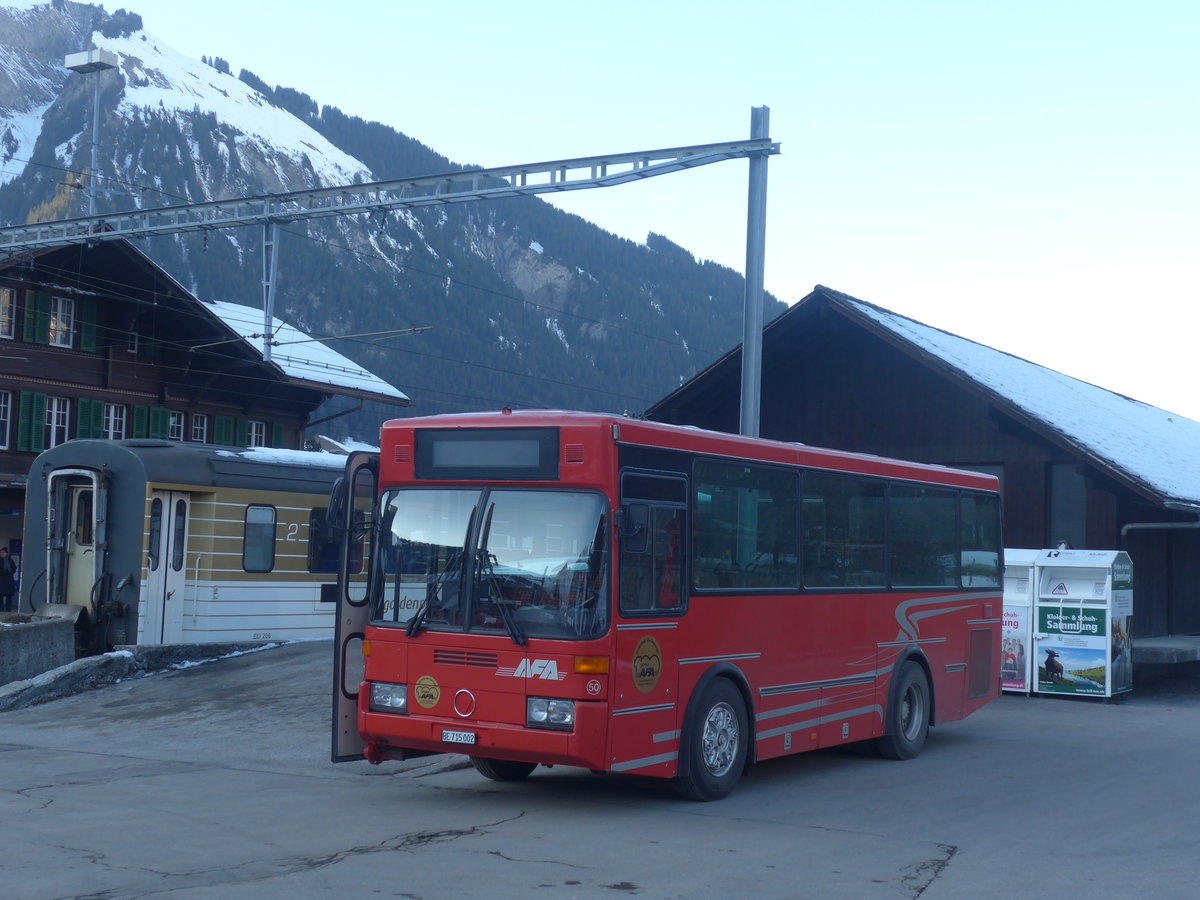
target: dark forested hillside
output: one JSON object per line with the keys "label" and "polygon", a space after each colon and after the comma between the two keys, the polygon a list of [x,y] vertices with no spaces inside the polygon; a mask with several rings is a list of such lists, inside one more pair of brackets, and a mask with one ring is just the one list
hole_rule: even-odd
{"label": "dark forested hillside", "polygon": [[[533,197],[382,215],[345,217],[285,226],[280,247],[275,314],[315,336],[360,335],[333,340],[330,345],[408,393],[416,403],[407,415],[512,407],[564,407],[637,413],[733,346],[740,336],[744,282],[734,271],[695,259],[664,236],[650,235],[644,245],[625,240]],[[137,15],[67,2],[20,13],[0,2],[0,48],[29,78],[0,75],[0,149],[7,175],[0,177],[0,225],[82,214],[82,192],[63,188],[87,169],[91,90],[61,68],[62,55],[92,40],[121,56],[121,67],[102,83],[99,176],[99,212],[327,186],[349,180],[371,181],[440,173],[460,167],[391,127],[357,118],[288,87],[270,87],[245,68],[236,79],[224,58],[184,61],[161,52],[161,40],[145,41]],[[140,246],[173,277],[201,297],[261,305],[262,235],[256,227],[144,241]],[[321,430],[368,440],[393,409],[366,409]],[[147,92],[179,81],[185,65],[192,93],[173,105]],[[22,140],[16,125],[44,106],[38,132]],[[258,106],[252,124],[239,117],[234,101]],[[784,307],[768,298],[767,320]],[[207,83],[212,93],[196,95],[195,83]]]}

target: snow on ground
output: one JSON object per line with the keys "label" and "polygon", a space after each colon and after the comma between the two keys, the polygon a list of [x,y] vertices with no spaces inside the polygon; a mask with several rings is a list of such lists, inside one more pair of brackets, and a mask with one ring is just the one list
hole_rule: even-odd
{"label": "snow on ground", "polygon": [[42,116],[52,103],[47,103],[22,113],[12,114],[0,124],[0,187],[22,174],[26,165],[25,161],[32,155],[33,149],[42,127]]}

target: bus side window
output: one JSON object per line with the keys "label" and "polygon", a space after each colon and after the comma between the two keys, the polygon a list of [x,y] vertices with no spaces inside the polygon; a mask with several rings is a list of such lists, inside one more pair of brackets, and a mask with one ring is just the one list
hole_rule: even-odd
{"label": "bus side window", "polygon": [[682,541],[684,510],[647,505],[648,515],[644,536],[634,534],[623,543],[621,558],[620,604],[622,612],[677,611],[684,605],[681,587],[682,565]]}
{"label": "bus side window", "polygon": [[623,519],[620,554],[619,608],[624,613],[660,614],[664,612],[681,613],[685,604],[686,595],[683,589],[685,543],[685,515],[687,500],[687,480],[678,474],[626,469],[622,474],[621,485]]}
{"label": "bus side window", "polygon": [[1001,585],[1000,561],[1000,514],[998,498],[992,495],[963,494],[960,506],[960,543],[962,560],[961,575],[963,587],[997,587]]}

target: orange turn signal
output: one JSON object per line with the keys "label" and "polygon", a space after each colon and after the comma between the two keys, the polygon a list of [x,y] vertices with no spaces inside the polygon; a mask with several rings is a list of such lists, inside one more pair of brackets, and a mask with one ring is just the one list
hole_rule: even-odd
{"label": "orange turn signal", "polygon": [[609,658],[605,656],[593,657],[580,657],[578,656],[574,658],[574,672],[577,674],[586,674],[590,675],[603,674],[608,674],[609,670]]}
{"label": "orange turn signal", "polygon": [[361,653],[364,658],[369,657],[372,651],[371,640],[363,640],[361,643]]}

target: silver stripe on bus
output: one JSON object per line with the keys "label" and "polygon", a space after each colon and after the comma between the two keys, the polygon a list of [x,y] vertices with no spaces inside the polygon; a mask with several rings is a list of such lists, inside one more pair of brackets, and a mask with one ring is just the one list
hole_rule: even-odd
{"label": "silver stripe on bus", "polygon": [[762,712],[756,715],[756,721],[761,721],[802,712],[827,705],[831,700],[815,700],[807,703],[794,705],[788,707],[772,710]]}
{"label": "silver stripe on bus", "polygon": [[869,684],[875,682],[876,674],[872,672],[853,676],[803,683],[765,687],[759,689],[759,695],[764,697],[792,693],[805,692],[825,688]]}
{"label": "silver stripe on bus", "polygon": [[948,638],[942,637],[940,638],[931,638],[893,641],[889,642],[880,642],[876,644],[877,648],[930,644],[943,643],[947,642]]}
{"label": "silver stripe on bus", "polygon": [[667,623],[648,623],[618,624],[616,627],[618,631],[631,630],[647,630],[674,629],[678,627],[678,622],[671,622]]}
{"label": "silver stripe on bus", "polygon": [[668,741],[677,740],[681,737],[681,731],[675,729],[675,731],[659,733],[652,736],[652,741],[655,743],[660,743]]}
{"label": "silver stripe on bus", "polygon": [[807,728],[871,714],[878,715],[882,720],[883,714],[882,705],[874,705],[823,716],[797,723],[790,724],[756,734],[756,740],[762,740]]}
{"label": "silver stripe on bus", "polygon": [[946,664],[945,669],[946,673],[957,672],[964,672],[967,668],[966,663],[960,663],[956,664]]}
{"label": "silver stripe on bus", "polygon": [[1002,619],[996,618],[990,619],[968,620],[966,624],[969,626],[982,625],[990,625],[1001,624]]}
{"label": "silver stripe on bus", "polygon": [[628,771],[641,768],[648,766],[661,764],[671,762],[676,760],[678,755],[676,751],[657,756],[617,763],[611,766],[610,770],[616,772]]}
{"label": "silver stripe on bus", "polygon": [[651,706],[613,710],[611,714],[613,717],[637,714],[661,711],[674,709],[675,703],[665,703]]}
{"label": "silver stripe on bus", "polygon": [[707,663],[723,661],[730,661],[756,659],[760,658],[762,653],[754,653],[730,654],[706,657],[686,658],[678,660],[678,665],[686,665]]}

